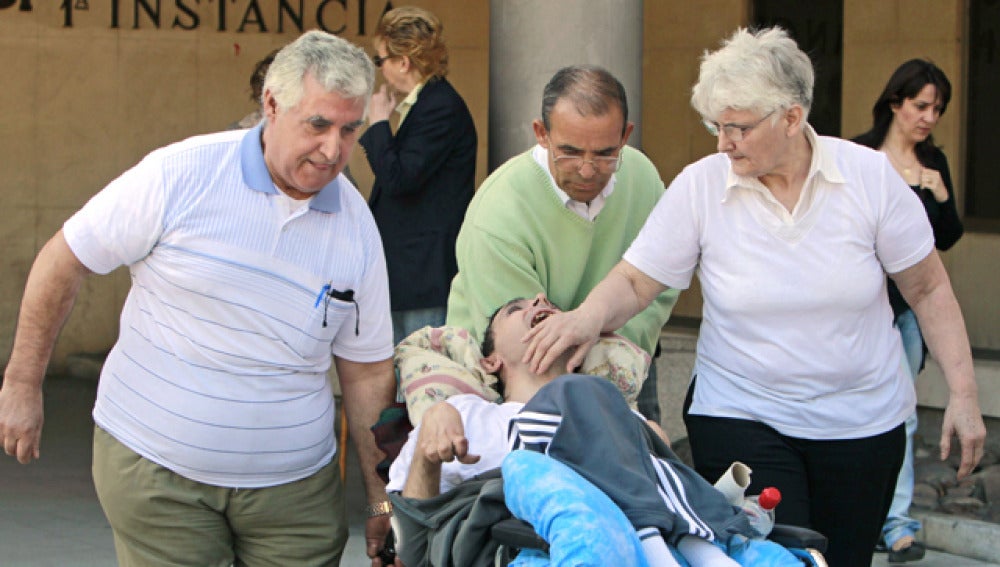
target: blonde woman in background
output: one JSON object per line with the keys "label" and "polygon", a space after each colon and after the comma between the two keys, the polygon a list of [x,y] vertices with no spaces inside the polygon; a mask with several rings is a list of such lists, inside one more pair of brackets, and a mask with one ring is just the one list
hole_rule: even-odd
{"label": "blonde woman in background", "polygon": [[[369,108],[370,126],[359,140],[375,176],[369,203],[382,237],[388,266],[395,343],[426,325],[443,326],[451,280],[457,271],[455,243],[466,209],[474,192],[477,137],[472,117],[463,99],[445,77],[448,71],[448,56],[439,19],[429,11],[407,5],[386,12],[375,31],[375,62],[386,82],[373,96]],[[394,133],[389,120],[395,111],[399,116],[399,123]]]}

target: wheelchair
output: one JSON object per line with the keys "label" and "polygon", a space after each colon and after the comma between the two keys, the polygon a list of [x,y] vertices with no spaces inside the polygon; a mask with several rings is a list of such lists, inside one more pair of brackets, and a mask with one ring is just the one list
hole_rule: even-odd
{"label": "wheelchair", "polygon": [[[506,566],[523,550],[537,550],[548,554],[550,544],[538,534],[530,524],[509,514],[502,500],[502,479],[498,468],[460,485],[454,492],[465,492],[457,497],[467,504],[454,509],[457,515],[445,518],[444,514],[454,502],[448,494],[423,501],[418,505],[432,509],[439,507],[443,515],[425,515],[422,510],[414,511],[413,502],[398,494],[389,495],[394,505],[394,526],[415,522],[422,530],[417,537],[408,539],[402,546],[417,549],[404,549],[407,567],[418,567],[422,565],[475,567]],[[806,567],[827,567],[823,555],[827,547],[827,538],[813,530],[777,523],[767,539],[784,547]],[[395,532],[390,532],[380,555],[383,565],[392,565],[396,551]]]}
{"label": "wheelchair", "polygon": [[[389,495],[394,507],[394,526],[406,539],[398,549],[408,567],[420,565],[454,565],[464,567],[506,565],[524,550],[548,551],[549,543],[539,535],[529,523],[513,517],[503,499],[503,482],[499,468],[462,483],[449,493],[421,501],[406,498],[397,492]],[[497,395],[488,376],[478,367],[479,347],[458,329],[427,327],[414,333],[396,347],[395,365],[407,403],[398,403],[387,409],[372,430],[376,437],[376,443],[389,457],[379,465],[379,473],[387,480],[389,466],[405,442],[413,422],[418,423],[424,410],[433,403],[459,393],[474,393],[488,400]],[[627,341],[611,338],[590,353],[600,358],[591,362],[597,368],[613,368],[611,381],[631,404],[634,400],[649,363],[648,356]],[[787,549],[807,567],[825,567],[826,538],[813,530],[778,524],[767,538]],[[382,554],[382,565],[391,565],[397,545],[391,532]],[[414,528],[428,533],[413,538]],[[448,380],[435,380],[444,373]],[[455,499],[461,499],[461,506],[455,506]]]}

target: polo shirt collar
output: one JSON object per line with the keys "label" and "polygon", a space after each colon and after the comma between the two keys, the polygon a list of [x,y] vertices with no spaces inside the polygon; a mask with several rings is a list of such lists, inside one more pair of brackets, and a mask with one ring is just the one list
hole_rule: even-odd
{"label": "polo shirt collar", "polygon": [[[261,123],[247,131],[241,142],[240,149],[241,166],[244,183],[252,189],[264,193],[277,194],[278,190],[273,181],[265,161],[261,137],[262,133],[267,121],[263,119]],[[328,213],[335,213],[340,211],[340,195],[342,174],[340,174],[310,199],[309,208],[315,210]]]}
{"label": "polo shirt collar", "polygon": [[810,169],[810,176],[819,175],[823,177],[827,182],[835,184],[842,184],[846,183],[846,179],[837,165],[836,157],[822,142],[812,126],[806,123],[806,135],[809,142],[813,149],[813,157]]}

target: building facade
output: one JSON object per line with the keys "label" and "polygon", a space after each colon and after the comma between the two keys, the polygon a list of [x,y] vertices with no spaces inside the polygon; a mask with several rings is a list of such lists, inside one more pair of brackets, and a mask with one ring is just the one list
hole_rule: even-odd
{"label": "building facade", "polygon": [[[0,69],[5,87],[0,110],[0,226],[5,244],[0,281],[0,350],[7,357],[24,282],[35,254],[68,217],[105,184],[155,148],[192,135],[222,129],[254,108],[247,83],[255,61],[309,29],[323,28],[372,50],[371,33],[382,13],[398,1],[377,0],[0,0]],[[1000,170],[984,154],[987,142],[1000,136],[1000,109],[984,100],[1000,100],[1000,37],[998,3],[984,0],[826,0],[819,2],[728,0],[563,0],[556,2],[510,4],[521,12],[535,10],[560,39],[561,47],[579,54],[579,63],[608,63],[588,45],[614,45],[607,33],[640,35],[641,75],[630,81],[630,97],[641,120],[641,144],[667,183],[688,163],[715,151],[715,140],[706,134],[688,101],[701,54],[740,26],[777,22],[787,25],[815,59],[820,72],[814,118],[834,134],[851,137],[869,126],[871,106],[892,70],[906,58],[929,57],[946,72],[953,84],[952,102],[934,134],[950,161],[960,209],[968,221],[965,238],[943,256],[964,313],[973,348],[987,358],[1000,352],[1000,282],[1000,186]],[[491,68],[506,63],[491,56],[491,9],[489,1],[412,0],[440,15],[451,57],[449,78],[466,99],[476,122],[480,141],[478,181],[488,173],[490,131],[525,121],[491,114],[491,102],[517,90],[540,102],[542,85],[511,81],[491,85]],[[107,351],[117,336],[118,313],[130,283],[125,269],[111,275],[87,280],[57,347],[51,369],[61,371],[69,353]],[[633,19],[618,27],[557,15],[607,9],[608,3]],[[696,287],[683,294],[674,314],[692,321],[700,316],[700,293]],[[526,77],[543,76],[553,62],[545,49],[520,64]],[[364,193],[373,179],[358,148],[350,168]],[[519,27],[505,25],[503,40],[517,42]],[[526,149],[534,142],[529,130],[516,131]]]}

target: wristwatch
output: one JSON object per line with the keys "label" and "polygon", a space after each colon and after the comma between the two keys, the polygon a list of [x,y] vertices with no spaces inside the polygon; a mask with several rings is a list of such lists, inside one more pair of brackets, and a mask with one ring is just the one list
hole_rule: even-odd
{"label": "wristwatch", "polygon": [[373,504],[368,504],[365,509],[368,518],[392,514],[392,504],[388,501],[383,501]]}

